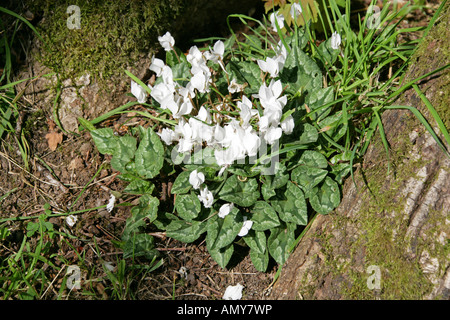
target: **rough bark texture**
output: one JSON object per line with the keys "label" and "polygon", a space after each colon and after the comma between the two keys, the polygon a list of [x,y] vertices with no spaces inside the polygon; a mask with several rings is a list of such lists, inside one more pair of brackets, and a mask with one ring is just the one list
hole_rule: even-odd
{"label": "rough bark texture", "polygon": [[[450,229],[450,160],[441,150],[430,135],[408,111],[391,110],[384,112],[382,117],[386,134],[390,145],[389,163],[391,170],[387,173],[388,158],[380,140],[375,139],[368,151],[362,166],[357,169],[355,176],[356,187],[351,179],[347,180],[343,188],[343,199],[341,205],[330,215],[317,217],[283,268],[281,275],[270,295],[270,299],[450,299],[450,247],[449,243]],[[408,71],[407,79],[414,79],[450,62],[449,51],[449,31],[450,11],[448,7],[423,43]],[[446,71],[419,83],[420,87],[449,128],[449,97],[450,73]],[[426,107],[413,89],[404,93],[396,105],[416,106],[427,118],[434,128],[435,122],[429,115]]]}

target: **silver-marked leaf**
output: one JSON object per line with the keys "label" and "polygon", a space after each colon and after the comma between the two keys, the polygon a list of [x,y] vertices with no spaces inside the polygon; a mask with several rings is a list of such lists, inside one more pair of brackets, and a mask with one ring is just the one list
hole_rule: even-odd
{"label": "silver-marked leaf", "polygon": [[91,136],[98,150],[101,154],[113,154],[116,147],[118,138],[114,134],[113,130],[110,128],[101,128],[94,130],[90,131]]}
{"label": "silver-marked leaf", "polygon": [[138,257],[144,257],[150,260],[159,255],[159,253],[154,247],[154,239],[151,235],[144,233],[138,233],[133,235],[130,239],[127,240],[123,246],[123,259]]}
{"label": "silver-marked leaf", "polygon": [[258,184],[255,178],[248,178],[241,182],[235,174],[227,179],[223,186],[218,195],[220,199],[228,202],[232,202],[240,206],[244,207],[248,207],[254,204],[259,197]]}
{"label": "silver-marked leaf", "polygon": [[191,193],[187,194],[181,194],[176,196],[175,201],[175,208],[179,216],[185,220],[191,221],[196,218],[200,212],[201,208],[201,204],[197,196],[197,195]]}
{"label": "silver-marked leaf", "polygon": [[266,251],[262,253],[251,248],[250,253],[250,257],[252,261],[253,264],[257,270],[261,272],[265,272],[267,269],[269,261],[269,252],[267,249]]}
{"label": "silver-marked leaf", "polygon": [[151,194],[154,189],[154,184],[147,180],[139,179],[140,178],[136,178],[130,182],[124,190],[127,193],[136,195]]}
{"label": "silver-marked leaf", "polygon": [[314,167],[320,168],[324,169],[327,168],[328,164],[327,160],[324,155],[319,152],[311,150],[307,150],[305,151],[304,151],[300,158],[299,163],[300,165],[304,165]]}
{"label": "silver-marked leaf", "polygon": [[135,168],[138,174],[144,178],[150,179],[158,175],[163,165],[164,157],[164,148],[158,135],[150,128],[144,129],[140,127],[141,139],[135,157]]}
{"label": "silver-marked leaf", "polygon": [[172,186],[171,193],[174,194],[184,194],[188,192],[192,187],[192,186],[189,182],[189,178],[191,171],[182,171],[177,177],[174,182]]}
{"label": "silver-marked leaf", "polygon": [[333,87],[328,87],[326,88],[322,88],[315,90],[311,91],[305,98],[305,103],[311,111],[311,117],[315,120],[319,120],[324,118],[330,113],[332,106],[324,107],[323,106],[333,101],[334,96],[334,92]]}
{"label": "silver-marked leaf", "polygon": [[292,225],[288,224],[287,226],[283,226],[277,227],[271,230],[271,234],[268,238],[268,250],[270,254],[279,265],[283,265],[286,261],[289,256],[290,252],[289,251],[292,245],[295,240],[295,236],[294,233],[295,229]]}
{"label": "silver-marked leaf", "polygon": [[310,124],[306,123],[298,125],[298,131],[301,132],[298,140],[300,144],[304,144],[313,143],[317,141],[318,137],[318,132],[316,128]]}
{"label": "silver-marked leaf", "polygon": [[243,238],[245,242],[250,248],[256,252],[262,253],[266,252],[266,246],[267,246],[265,233],[262,231],[258,231],[251,229],[245,237],[243,237]]}
{"label": "silver-marked leaf", "polygon": [[277,214],[275,210],[271,205],[264,201],[257,201],[251,210],[252,214],[251,219],[253,221],[252,230],[262,231],[270,229],[280,225],[280,222]]}
{"label": "silver-marked leaf", "polygon": [[208,250],[220,249],[230,244],[234,241],[242,227],[243,219],[242,215],[238,209],[234,207],[230,213],[223,218],[221,218],[217,215],[209,219],[207,223],[207,230],[206,241]]}
{"label": "silver-marked leaf", "polygon": [[327,175],[328,171],[326,170],[308,166],[300,166],[296,168],[291,172],[291,179],[297,183],[302,189],[305,193],[310,190],[324,180]]}
{"label": "silver-marked leaf", "polygon": [[134,157],[136,151],[136,147],[137,141],[135,137],[129,136],[122,136],[117,140],[116,147],[114,148],[113,157],[110,163],[113,168],[118,171],[123,173],[127,171],[127,165],[131,162]]}
{"label": "silver-marked leaf", "polygon": [[314,210],[321,214],[328,214],[338,206],[340,202],[340,191],[337,183],[331,178],[327,176],[322,184],[312,190],[314,191],[311,192],[310,203]]}
{"label": "silver-marked leaf", "polygon": [[131,209],[131,217],[128,218],[126,222],[125,228],[122,235],[122,240],[127,241],[131,235],[140,231],[141,227],[145,227],[149,223],[154,221],[157,217],[158,208],[159,204],[159,199],[147,194],[142,196],[139,200],[139,204]]}
{"label": "silver-marked leaf", "polygon": [[288,86],[286,90],[287,92],[295,95],[299,91],[306,91],[310,92],[322,88],[322,72],[312,58],[296,46],[294,46],[288,55],[285,62],[282,72],[280,72],[280,78],[282,82]]}
{"label": "silver-marked leaf", "polygon": [[307,207],[305,198],[303,193],[301,189],[292,182],[288,182],[286,190],[284,194],[284,199],[276,200],[272,200],[271,203],[274,209],[278,212],[280,219],[286,222],[292,222],[298,225],[306,225],[308,220],[307,211]]}
{"label": "silver-marked leaf", "polygon": [[213,259],[218,263],[220,267],[225,268],[232,256],[234,251],[234,246],[233,244],[229,244],[228,246],[218,249],[216,248],[212,250],[207,249]]}
{"label": "silver-marked leaf", "polygon": [[[178,221],[174,221],[168,226],[168,230],[166,231],[166,235],[171,238],[173,238],[182,242],[189,243],[193,242],[199,238],[206,230],[206,223],[199,221],[195,221],[189,222],[180,220]],[[177,229],[172,228],[176,223]]]}

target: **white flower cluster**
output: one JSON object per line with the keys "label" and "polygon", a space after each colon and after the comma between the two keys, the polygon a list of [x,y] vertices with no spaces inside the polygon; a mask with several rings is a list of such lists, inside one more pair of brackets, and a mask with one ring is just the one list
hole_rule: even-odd
{"label": "white flower cluster", "polygon": [[[283,91],[281,80],[274,80],[282,69],[286,59],[286,50],[280,42],[275,50],[275,57],[257,61],[261,71],[269,74],[272,79],[269,85],[263,84],[258,93],[252,97],[257,98],[264,109],[261,116],[254,107],[254,103],[242,93],[237,105],[240,119],[229,116],[223,116],[220,124],[207,108],[201,106],[196,115],[191,117],[192,112],[195,108],[193,102],[197,93],[205,93],[210,91],[211,77],[211,71],[207,64],[208,60],[219,64],[225,73],[225,66],[223,62],[224,44],[219,39],[209,51],[201,52],[197,46],[191,46],[186,58],[191,66],[190,71],[192,76],[185,87],[174,81],[172,69],[160,59],[153,58],[150,68],[161,81],[153,87],[149,86],[151,90],[151,97],[158,102],[161,108],[170,110],[174,119],[178,119],[178,123],[173,129],[165,128],[158,134],[167,145],[177,142],[177,152],[182,153],[190,152],[194,147],[205,143],[216,150],[214,155],[218,165],[222,166],[222,170],[231,165],[234,161],[256,156],[263,139],[272,146],[283,134],[290,134],[294,126],[293,118],[289,116],[280,123],[283,114],[282,110],[287,102],[287,97],[282,95]],[[158,38],[164,50],[172,50],[175,42],[168,31],[164,36]],[[230,95],[237,92],[243,92],[244,84],[238,84],[234,78],[229,83],[228,90]],[[138,85],[132,83],[132,92],[139,101],[145,101],[147,97],[142,87],[139,92]],[[219,112],[227,105],[216,105],[215,109]],[[186,120],[186,115],[191,116]]]}

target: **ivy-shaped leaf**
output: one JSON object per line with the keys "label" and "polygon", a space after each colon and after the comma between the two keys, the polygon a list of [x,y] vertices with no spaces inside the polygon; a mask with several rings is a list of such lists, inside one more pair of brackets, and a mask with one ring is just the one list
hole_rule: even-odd
{"label": "ivy-shaped leaf", "polygon": [[291,50],[286,59],[284,67],[280,74],[280,78],[283,83],[287,85],[287,92],[294,95],[299,91],[303,92],[306,91],[310,92],[322,88],[322,72],[313,59],[296,46],[294,46]]}
{"label": "ivy-shaped leaf", "polygon": [[312,190],[310,198],[310,204],[314,210],[321,214],[328,214],[338,206],[340,202],[340,191],[337,183],[331,178],[327,176],[322,184]]}
{"label": "ivy-shaped leaf", "polygon": [[242,227],[243,220],[243,216],[237,208],[233,208],[231,212],[223,218],[221,218],[217,215],[208,220],[207,225],[207,232],[206,241],[208,250],[220,249],[232,243],[235,239]]}
{"label": "ivy-shaped leaf", "polygon": [[158,208],[159,204],[159,200],[151,195],[146,195],[141,196],[139,200],[139,204],[131,209],[131,216],[127,219],[125,228],[122,236],[122,240],[127,241],[132,234],[139,232],[141,227],[145,227],[147,223],[153,222],[157,217]]}
{"label": "ivy-shaped leaf", "polygon": [[295,225],[289,224],[286,226],[280,226],[273,229],[272,230],[267,242],[268,244],[268,250],[270,254],[279,265],[283,265],[286,261],[289,256],[290,252],[289,251],[295,239],[294,230],[295,232]]}
{"label": "ivy-shaped leaf", "polygon": [[208,251],[213,259],[218,263],[220,267],[225,268],[226,266],[229,262],[234,252],[234,246],[233,244],[229,244],[228,246],[223,247],[219,249],[208,250]]}
{"label": "ivy-shaped leaf", "polygon": [[275,210],[271,205],[264,201],[257,201],[251,210],[252,214],[251,219],[253,222],[252,229],[258,231],[262,231],[271,229],[280,225],[280,222],[277,214]]}
{"label": "ivy-shaped leaf", "polygon": [[127,186],[124,190],[125,194],[126,193],[137,195],[150,194],[153,192],[154,188],[154,184],[147,180],[145,180],[138,178],[134,178]]}
{"label": "ivy-shaped leaf", "polygon": [[285,199],[277,200],[272,200],[271,203],[274,209],[279,213],[280,219],[286,222],[292,222],[298,225],[306,225],[308,217],[307,214],[307,207],[304,195],[301,189],[292,182],[288,182],[286,190],[284,194]]}
{"label": "ivy-shaped leaf", "polygon": [[108,154],[112,155],[113,154],[117,144],[118,137],[114,135],[113,129],[109,128],[101,128],[94,130],[90,131],[91,136],[98,150],[101,154]]}
{"label": "ivy-shaped leaf", "polygon": [[145,129],[140,127],[141,139],[135,157],[135,168],[138,174],[144,178],[150,179],[158,175],[163,165],[164,158],[163,156],[164,152],[164,148],[157,134],[150,128]]}
{"label": "ivy-shaped leaf", "polygon": [[113,168],[119,172],[123,173],[127,171],[127,165],[131,162],[134,157],[136,151],[136,147],[137,141],[135,137],[129,136],[121,136],[117,141],[116,146],[114,149],[113,157],[110,163]]}
{"label": "ivy-shaped leaf", "polygon": [[125,242],[122,248],[123,250],[123,259],[138,257],[143,257],[150,260],[159,255],[159,253],[154,247],[154,237],[145,233],[139,233],[135,234]]}
{"label": "ivy-shaped leaf", "polygon": [[308,166],[300,166],[296,168],[291,172],[291,179],[297,183],[302,189],[305,193],[313,188],[317,185],[324,180],[327,175],[328,171],[326,170]]}
{"label": "ivy-shaped leaf", "polygon": [[[332,106],[330,106],[323,108],[322,107],[329,102],[333,101],[334,97],[334,87],[328,87],[326,88],[320,88],[316,90],[309,92],[305,98],[305,104],[310,108],[311,112],[310,116],[315,120],[319,120],[324,118],[330,113]],[[312,112],[316,110],[316,112]]]}
{"label": "ivy-shaped leaf", "polygon": [[302,153],[299,162],[300,165],[304,165],[312,167],[322,168],[323,169],[327,168],[328,164],[328,162],[324,155],[319,152],[311,150],[307,150]]}
{"label": "ivy-shaped leaf", "polygon": [[233,175],[227,179],[223,186],[218,195],[220,199],[228,202],[232,202],[240,206],[244,207],[248,207],[254,204],[259,197],[258,184],[255,178],[247,178],[242,181],[240,181],[236,175]]}
{"label": "ivy-shaped leaf", "polygon": [[190,194],[185,194],[177,195],[175,199],[175,208],[178,214],[182,219],[190,221],[196,218],[200,212],[201,208],[201,204],[197,196],[192,193],[188,193]]}
{"label": "ivy-shaped leaf", "polygon": [[174,182],[172,186],[171,193],[174,194],[184,194],[190,191],[192,187],[192,186],[189,182],[189,178],[191,171],[184,171],[179,174],[178,175]]}
{"label": "ivy-shaped leaf", "polygon": [[[182,242],[189,243],[193,242],[199,238],[206,230],[206,224],[200,221],[196,221],[188,222],[183,220],[180,220],[171,222],[168,227],[166,232],[166,236],[178,240]],[[175,230],[174,226],[178,227]]]}
{"label": "ivy-shaped leaf", "polygon": [[248,234],[243,238],[245,242],[250,248],[250,257],[256,269],[261,272],[265,272],[267,268],[269,261],[269,253],[267,249],[267,241],[265,233],[261,231],[250,230]]}

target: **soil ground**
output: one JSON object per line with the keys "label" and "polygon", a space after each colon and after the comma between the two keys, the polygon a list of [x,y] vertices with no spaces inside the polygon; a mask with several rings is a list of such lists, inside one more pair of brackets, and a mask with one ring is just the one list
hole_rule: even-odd
{"label": "soil ground", "polygon": [[[36,85],[22,98],[24,107],[23,117],[20,121],[23,128],[26,128],[26,136],[30,149],[29,171],[25,169],[14,139],[10,136],[0,151],[0,195],[10,193],[2,202],[0,208],[0,218],[16,216],[34,216],[43,212],[45,204],[49,203],[53,212],[66,212],[94,208],[107,204],[112,191],[121,192],[125,186],[109,164],[109,158],[98,153],[88,133],[72,134],[63,134],[63,140],[54,151],[50,150],[46,136],[54,125],[52,121],[52,107],[33,100],[43,88]],[[128,284],[131,292],[126,298],[155,300],[172,299],[221,299],[227,286],[239,283],[244,286],[244,299],[267,299],[277,268],[273,263],[266,273],[258,272],[253,266],[246,248],[237,246],[238,255],[225,270],[211,259],[202,240],[191,244],[186,244],[161,236],[156,242],[157,248],[165,262],[157,269],[149,273],[133,276]],[[117,269],[117,262],[122,259],[120,250],[114,245],[114,240],[120,239],[125,221],[130,215],[130,206],[119,206],[123,203],[131,203],[138,198],[127,196],[118,200],[112,213],[101,209],[78,214],[78,220],[74,227],[68,227],[63,216],[49,219],[55,229],[76,236],[60,242],[55,238],[52,244],[53,254],[49,259],[57,266],[64,266],[58,256],[63,257],[67,265],[80,263],[79,256],[83,257],[81,270],[83,274],[82,290],[63,293],[63,299],[112,299],[111,283],[101,266],[102,262],[109,262]],[[0,256],[7,251],[17,251],[26,232],[26,222],[8,222],[12,234],[7,243],[0,246]],[[56,280],[43,299],[56,299],[63,275],[43,264],[41,268],[49,268],[49,278]],[[142,119],[124,117],[107,120],[102,126],[112,126],[118,134],[123,133],[125,121],[132,123],[143,123]],[[407,20],[402,27],[419,24],[426,25],[432,15],[432,11],[418,11]],[[35,67],[32,61],[26,61],[23,70]],[[135,265],[149,263],[144,261],[135,261]],[[185,267],[186,273],[179,272],[181,267]],[[35,236],[31,241],[37,241]]]}

